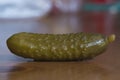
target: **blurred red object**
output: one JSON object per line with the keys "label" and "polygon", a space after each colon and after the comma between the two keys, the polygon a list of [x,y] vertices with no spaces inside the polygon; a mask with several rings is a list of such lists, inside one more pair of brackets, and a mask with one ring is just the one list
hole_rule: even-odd
{"label": "blurred red object", "polygon": [[85,13],[82,17],[84,19],[82,23],[83,23],[83,31],[88,32],[96,32],[106,34],[108,35],[112,33],[110,32],[114,32],[114,29],[113,28],[115,16],[109,13],[105,12],[95,12],[97,13],[93,12],[89,12],[89,14]]}
{"label": "blurred red object", "polygon": [[91,0],[93,4],[94,3],[100,4],[109,3],[107,4],[114,2],[116,0]]}
{"label": "blurred red object", "polygon": [[92,2],[97,3],[105,3],[107,1],[105,0],[91,0]]}

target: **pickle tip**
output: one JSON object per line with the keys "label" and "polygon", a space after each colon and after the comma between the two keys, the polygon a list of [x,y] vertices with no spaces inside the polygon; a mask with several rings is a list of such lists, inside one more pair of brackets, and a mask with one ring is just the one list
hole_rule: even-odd
{"label": "pickle tip", "polygon": [[115,34],[110,34],[112,35],[108,36],[108,38],[107,38],[109,43],[113,43],[111,42],[115,41],[115,36],[116,38]]}

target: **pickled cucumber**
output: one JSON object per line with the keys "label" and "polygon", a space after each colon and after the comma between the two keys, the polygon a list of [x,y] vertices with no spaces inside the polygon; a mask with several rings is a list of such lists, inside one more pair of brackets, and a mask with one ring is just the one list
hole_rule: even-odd
{"label": "pickled cucumber", "polygon": [[101,34],[93,33],[83,33],[85,32],[78,33],[60,34],[41,34],[35,33],[21,32],[13,35],[9,38],[7,40],[7,45],[9,50],[16,55],[26,58],[30,58],[36,60],[82,60],[92,58],[100,54],[105,51],[108,45],[115,40],[115,35],[111,35],[107,37]]}

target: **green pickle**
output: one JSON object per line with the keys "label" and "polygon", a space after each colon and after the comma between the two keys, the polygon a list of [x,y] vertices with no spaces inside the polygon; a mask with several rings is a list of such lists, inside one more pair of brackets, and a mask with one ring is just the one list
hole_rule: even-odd
{"label": "green pickle", "polygon": [[30,58],[36,60],[80,60],[92,58],[100,54],[105,51],[108,45],[115,40],[115,36],[114,34],[107,37],[101,34],[93,33],[83,33],[85,32],[78,33],[60,34],[43,34],[33,33],[22,32],[12,35],[7,41],[7,45],[10,51],[15,54],[22,57],[26,58]]}

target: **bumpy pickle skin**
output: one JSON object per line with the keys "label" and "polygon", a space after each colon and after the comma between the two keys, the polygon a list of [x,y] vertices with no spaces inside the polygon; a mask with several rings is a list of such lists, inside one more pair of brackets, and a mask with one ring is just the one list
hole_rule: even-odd
{"label": "bumpy pickle skin", "polygon": [[17,33],[11,36],[7,41],[7,45],[10,51],[16,55],[26,58],[30,58],[36,60],[80,60],[92,58],[100,54],[104,51],[105,51],[109,43],[113,42],[115,38],[115,35],[112,35],[108,37],[105,37],[105,36],[101,34],[91,33],[82,33],[84,32],[78,33],[60,34],[40,34],[34,33],[20,32],[22,33]]}

